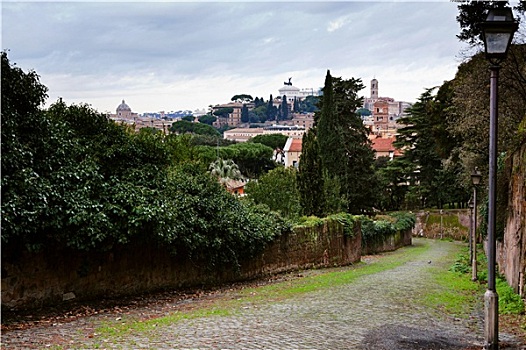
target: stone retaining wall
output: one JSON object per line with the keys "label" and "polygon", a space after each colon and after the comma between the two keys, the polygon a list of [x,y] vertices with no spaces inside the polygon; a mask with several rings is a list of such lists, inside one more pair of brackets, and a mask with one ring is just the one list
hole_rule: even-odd
{"label": "stone retaining wall", "polygon": [[296,227],[293,232],[283,235],[267,247],[257,258],[241,263],[241,269],[227,268],[211,270],[205,262],[201,263],[192,262],[170,255],[166,249],[151,245],[130,245],[115,247],[105,252],[81,252],[70,250],[34,253],[25,252],[21,255],[14,255],[3,245],[2,250],[2,306],[10,309],[39,307],[45,305],[56,305],[72,299],[83,300],[105,297],[116,297],[168,289],[178,289],[208,286],[255,278],[271,274],[309,268],[347,265],[360,261],[362,254],[394,250],[402,246],[411,244],[411,231],[398,233],[375,246],[362,251],[361,228],[359,224],[355,225],[352,237],[344,234],[343,225],[335,221],[329,221],[318,227]]}
{"label": "stone retaining wall", "polygon": [[382,241],[362,246],[362,255],[368,255],[375,254],[383,252],[393,251],[402,247],[412,244],[412,230],[411,229],[404,231],[399,231],[393,235],[388,236]]}
{"label": "stone retaining wall", "polygon": [[509,285],[513,287],[515,291],[525,297],[526,271],[526,145],[523,145],[521,149],[514,153],[507,161],[506,167],[510,172],[509,192],[506,224],[502,241],[497,242],[497,255],[496,257],[500,273],[504,275]]}
{"label": "stone retaining wall", "polygon": [[126,246],[116,247],[106,252],[81,252],[69,250],[35,253],[26,252],[19,256],[12,255],[4,245],[2,249],[2,306],[9,308],[33,308],[48,304],[57,304],[71,299],[86,300],[93,298],[122,296],[165,289],[173,289],[197,287],[250,279],[274,273],[320,266],[346,265],[359,261],[361,256],[361,242],[360,225],[356,225],[353,237],[344,236],[342,224],[332,221],[315,228],[297,228],[292,232],[282,236],[266,248],[258,258],[242,264],[240,271],[233,269],[210,270],[205,263],[190,262],[170,255],[167,250],[154,246]]}
{"label": "stone retaining wall", "polygon": [[[437,239],[450,238],[459,241],[468,241],[469,237],[470,215],[470,209],[454,209],[448,210],[444,209],[440,214],[440,210],[424,211],[420,211],[416,213],[416,223],[413,229],[413,235],[416,236]],[[477,220],[480,221],[480,213]]]}

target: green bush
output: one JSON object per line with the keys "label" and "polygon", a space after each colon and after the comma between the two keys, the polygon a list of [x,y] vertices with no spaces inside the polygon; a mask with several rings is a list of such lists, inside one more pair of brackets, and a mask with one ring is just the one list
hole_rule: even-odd
{"label": "green bush", "polygon": [[411,213],[398,212],[390,215],[393,219],[373,220],[371,218],[363,217],[361,226],[362,236],[362,246],[381,243],[385,238],[398,232],[405,231],[412,228],[416,221],[416,216]]}
{"label": "green bush", "polygon": [[303,227],[316,227],[323,226],[325,222],[324,219],[316,217],[317,216],[302,216],[298,221],[296,225],[296,226]]}
{"label": "green bush", "polygon": [[525,311],[525,306],[524,302],[519,295],[514,292],[512,288],[508,285],[505,279],[498,277],[496,280],[496,285],[497,293],[499,297],[498,301],[499,305],[499,312],[503,314],[523,314]]}
{"label": "green bush", "polygon": [[[100,251],[124,244],[157,244],[168,249],[173,253],[214,265],[239,266],[240,260],[252,257],[278,236],[292,227],[290,223],[266,207],[240,201],[229,193],[206,172],[207,167],[198,161],[201,157],[188,135],[165,135],[146,130],[136,133],[124,126],[118,125],[87,105],[67,105],[60,100],[47,110],[41,110],[46,90],[35,73],[26,73],[10,64],[6,53],[2,53],[2,116],[1,120],[2,146],[2,198],[1,217],[3,250],[8,249],[16,255],[25,250],[57,250],[65,248]],[[249,147],[233,145],[222,149],[236,154],[254,169],[270,160],[272,149],[260,144],[253,144]],[[214,160],[216,150],[208,146]]]}
{"label": "green bush", "polygon": [[355,230],[355,226],[360,223],[361,218],[360,216],[356,216],[346,213],[338,213],[336,214],[330,215],[327,219],[336,221],[343,225],[344,229],[344,235],[348,237],[354,237],[356,233]]}

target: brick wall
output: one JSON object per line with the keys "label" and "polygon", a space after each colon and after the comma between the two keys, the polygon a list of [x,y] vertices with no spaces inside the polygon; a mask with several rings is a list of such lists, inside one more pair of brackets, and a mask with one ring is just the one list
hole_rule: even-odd
{"label": "brick wall", "polygon": [[143,245],[137,246],[130,245],[117,247],[105,252],[82,252],[67,250],[33,253],[13,254],[4,244],[2,248],[2,306],[9,308],[33,308],[48,304],[57,304],[73,297],[77,300],[128,295],[165,289],[186,288],[196,286],[211,285],[249,279],[269,274],[319,266],[347,265],[359,261],[361,256],[361,237],[359,224],[355,226],[356,231],[354,237],[343,236],[343,225],[336,222],[329,222],[322,226],[314,228],[297,228],[292,232],[282,236],[266,248],[260,256],[242,264],[241,272],[227,269],[212,271],[206,268],[206,263],[190,262],[170,255],[166,250],[159,247]]}

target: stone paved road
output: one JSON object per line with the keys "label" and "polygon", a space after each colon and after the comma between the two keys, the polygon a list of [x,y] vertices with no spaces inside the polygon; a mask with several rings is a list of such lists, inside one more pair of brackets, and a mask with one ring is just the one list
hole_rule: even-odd
{"label": "stone paved road", "polygon": [[[395,349],[480,349],[483,337],[481,313],[476,314],[475,321],[460,320],[448,317],[417,302],[422,291],[432,287],[432,268],[441,265],[445,269],[453,263],[446,258],[459,248],[455,243],[427,240],[431,247],[421,255],[409,262],[391,270],[361,277],[350,284],[335,286],[299,295],[280,301],[259,302],[241,307],[228,314],[193,318],[170,324],[161,324],[156,328],[128,333],[122,336],[103,339],[93,335],[96,326],[109,319],[114,320],[116,315],[99,315],[80,319],[71,323],[13,331],[2,334],[2,347],[6,349],[39,348],[109,348],[138,349],[142,348],[161,349]],[[148,310],[135,310],[137,314],[148,316]],[[412,247],[407,247],[395,253],[400,255]],[[416,239],[414,245],[421,245],[424,241]],[[512,349],[526,349],[519,344]],[[501,334],[501,339],[506,339],[506,335]]]}

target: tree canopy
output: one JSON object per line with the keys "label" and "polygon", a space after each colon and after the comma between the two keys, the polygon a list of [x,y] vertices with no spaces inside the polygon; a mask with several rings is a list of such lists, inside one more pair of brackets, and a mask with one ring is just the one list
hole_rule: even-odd
{"label": "tree canopy", "polygon": [[213,136],[216,135],[220,135],[219,131],[218,131],[213,127],[209,125],[201,123],[194,123],[184,120],[174,122],[170,128],[170,131],[176,133],[180,134],[189,133],[193,133],[201,135],[209,135]]}
{"label": "tree canopy", "polygon": [[248,140],[248,142],[257,143],[259,143],[267,146],[273,149],[274,150],[279,149],[283,149],[285,145],[288,138],[286,135],[280,134],[265,134],[263,135],[258,135]]}
{"label": "tree canopy", "polygon": [[[200,146],[191,145],[192,134],[166,135],[145,130],[136,133],[130,128],[113,122],[87,105],[67,105],[59,100],[46,110],[42,109],[47,91],[34,72],[25,73],[11,64],[4,53],[2,57],[2,116],[1,120],[2,146],[2,207],[2,248],[22,254],[24,250],[68,249],[85,250],[107,250],[118,245],[133,244],[158,244],[174,254],[216,265],[238,266],[241,259],[249,258],[264,248],[267,243],[290,228],[290,224],[268,209],[247,201],[243,202],[231,195],[206,171],[209,164],[201,162]],[[252,144],[252,150],[238,155],[250,169],[263,164],[256,154],[259,148],[265,159],[269,161],[273,150],[263,145]],[[207,126],[199,123],[188,124]]]}
{"label": "tree canopy", "polygon": [[[368,131],[355,111],[362,105],[362,100],[357,94],[364,87],[360,79],[351,79],[333,78],[328,70],[327,73],[322,96],[318,105],[319,111],[315,115],[315,124],[313,132],[307,140],[314,145],[307,144],[304,138],[303,149],[312,150],[311,155],[318,157],[308,162],[313,165],[319,163],[323,179],[325,195],[319,197],[325,199],[325,209],[314,209],[315,212],[322,212],[332,213],[342,210],[352,213],[359,213],[370,210],[374,202],[374,195],[370,184],[374,182],[374,155],[368,139]],[[306,183],[299,186],[304,190],[309,187]],[[307,199],[310,195],[303,193],[302,198]],[[300,181],[308,180],[300,175]],[[300,163],[300,172],[305,169]],[[303,205],[308,206],[308,202]]]}
{"label": "tree canopy", "polygon": [[[510,2],[506,0],[492,0],[488,1],[470,0],[461,2],[458,6],[459,13],[456,19],[460,26],[460,33],[456,36],[462,41],[464,41],[472,45],[477,45],[482,43],[482,29],[479,25],[486,20],[488,9],[508,7]],[[526,7],[526,1],[519,1],[519,4],[515,8],[516,13],[520,14],[524,14]],[[520,21],[520,16],[515,16],[516,20]]]}

